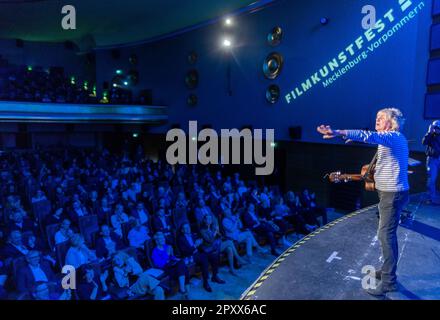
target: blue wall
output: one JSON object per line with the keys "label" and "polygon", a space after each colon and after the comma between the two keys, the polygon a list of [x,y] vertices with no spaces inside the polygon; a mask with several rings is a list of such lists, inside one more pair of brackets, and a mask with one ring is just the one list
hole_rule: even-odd
{"label": "blue wall", "polygon": [[[169,124],[182,123],[185,129],[189,120],[198,120],[200,124],[212,124],[214,129],[227,128],[238,128],[250,124],[257,128],[275,128],[275,137],[279,140],[289,140],[288,127],[299,125],[303,126],[303,142],[323,142],[315,130],[316,126],[322,123],[330,124],[338,128],[373,128],[376,110],[389,106],[399,107],[408,119],[405,133],[409,139],[416,141],[410,145],[412,150],[423,150],[420,141],[430,122],[423,119],[424,102],[431,19],[431,0],[424,0],[425,6],[411,20],[364,60],[326,89],[321,82],[289,105],[283,97],[325,65],[366,31],[361,28],[361,7],[369,3],[376,6],[378,18],[385,20],[383,16],[390,8],[394,9],[393,15],[399,20],[423,0],[412,0],[412,5],[404,14],[400,11],[399,0],[345,1],[312,0],[299,2],[285,0],[253,14],[237,17],[232,31],[235,35],[232,63],[232,96],[228,96],[226,77],[227,57],[220,45],[220,38],[226,29],[220,24],[210,25],[177,37],[138,47],[121,49],[121,59],[113,60],[109,51],[97,51],[97,82],[110,81],[116,69],[129,70],[128,56],[132,53],[137,53],[139,62],[140,82],[134,89],[153,88],[153,104],[169,106]],[[272,51],[279,51],[285,58],[284,68],[279,78],[273,81],[265,80],[262,71],[263,60]],[[191,91],[185,88],[184,79],[186,73],[191,67],[186,60],[188,53],[193,50],[198,53],[199,59],[195,66],[199,72],[200,80],[198,88]],[[274,26],[281,26],[284,31],[283,41],[278,47],[272,48],[266,44],[266,35]],[[264,97],[266,88],[272,83],[280,85],[282,96],[277,104],[269,106]],[[196,93],[200,101],[196,107],[188,107],[185,100],[190,92]],[[330,17],[330,24],[321,27],[320,17]],[[154,129],[160,133],[168,130],[170,124]],[[387,22],[384,33],[395,24],[397,20],[392,23]],[[363,51],[383,34],[379,34],[370,44],[364,43]]]}

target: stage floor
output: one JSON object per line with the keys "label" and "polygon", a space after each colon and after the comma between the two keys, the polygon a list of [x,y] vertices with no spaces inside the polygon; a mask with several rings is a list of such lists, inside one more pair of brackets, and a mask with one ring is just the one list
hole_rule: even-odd
{"label": "stage floor", "polygon": [[[256,282],[242,295],[242,299],[249,300],[359,300],[377,299],[364,292],[362,288],[362,279],[367,275],[361,271],[364,266],[370,265],[377,268],[381,265],[380,246],[376,235],[378,220],[376,213],[377,205],[354,212],[336,220],[304,238],[286,251],[269,267],[265,270]],[[440,299],[440,206],[423,204],[421,195],[412,196],[406,210],[412,213],[414,219],[401,224],[398,229],[399,249],[398,276],[399,292],[388,293],[385,299],[400,300]]]}

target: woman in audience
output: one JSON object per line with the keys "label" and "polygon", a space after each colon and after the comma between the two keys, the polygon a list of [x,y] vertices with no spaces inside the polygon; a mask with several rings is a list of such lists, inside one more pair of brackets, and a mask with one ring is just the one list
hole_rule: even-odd
{"label": "woman in audience", "polygon": [[118,203],[115,208],[115,214],[111,216],[111,223],[114,229],[115,233],[122,237],[123,235],[122,228],[122,224],[127,223],[128,221],[128,216],[124,211],[122,204]]}
{"label": "woman in audience", "polygon": [[248,230],[243,230],[242,232],[243,225],[239,217],[235,214],[233,214],[229,208],[226,208],[223,213],[224,213],[224,217],[222,223],[227,238],[232,240],[238,243],[246,243],[246,257],[248,260],[248,262],[251,262],[252,254],[252,249],[255,248],[260,252],[266,252],[268,251],[259,246],[252,233]]}
{"label": "woman in audience", "polygon": [[153,295],[155,300],[164,300],[164,290],[159,286],[160,282],[155,278],[144,271],[137,261],[131,256],[124,252],[120,251],[113,257],[113,271],[115,280],[118,287],[127,290],[127,295],[131,297],[134,296],[143,296],[147,294]]}
{"label": "woman in audience", "polygon": [[79,234],[75,234],[71,236],[70,242],[71,246],[67,252],[65,260],[65,265],[70,265],[76,268],[78,268],[83,265],[91,262],[96,261],[96,257],[95,253],[88,248],[85,243],[83,237]]}
{"label": "woman in audience", "polygon": [[212,216],[208,214],[204,216],[200,229],[200,233],[204,241],[201,247],[202,249],[205,247],[209,250],[215,246],[218,245],[220,249],[220,252],[226,252],[228,260],[229,271],[232,275],[237,276],[236,269],[236,265],[239,269],[243,264],[247,264],[247,261],[243,260],[238,253],[234,244],[231,240],[227,239],[223,240],[222,239],[219,229],[213,222]]}
{"label": "woman in audience", "polygon": [[174,255],[172,246],[166,244],[165,235],[161,232],[157,232],[154,236],[154,238],[156,245],[152,251],[151,256],[152,262],[155,267],[164,270],[166,274],[173,278],[178,280],[179,284],[179,292],[187,297],[189,293],[189,273],[184,261],[175,257]]}
{"label": "woman in audience", "polygon": [[74,233],[73,231],[70,227],[71,224],[70,220],[66,219],[64,219],[61,224],[59,229],[55,234],[54,240],[56,245],[63,242],[70,240],[70,239]]}

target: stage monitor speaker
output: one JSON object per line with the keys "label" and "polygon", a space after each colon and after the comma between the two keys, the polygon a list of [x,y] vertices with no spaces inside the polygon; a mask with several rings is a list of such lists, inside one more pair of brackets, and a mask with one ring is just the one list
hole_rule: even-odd
{"label": "stage monitor speaker", "polygon": [[289,134],[290,138],[294,140],[298,140],[301,139],[302,135],[302,127],[300,126],[297,126],[293,127],[289,127]]}

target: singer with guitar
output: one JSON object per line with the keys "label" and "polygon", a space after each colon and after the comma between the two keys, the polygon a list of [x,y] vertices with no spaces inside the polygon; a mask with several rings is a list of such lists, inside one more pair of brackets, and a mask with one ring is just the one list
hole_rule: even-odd
{"label": "singer with guitar", "polygon": [[378,238],[380,242],[384,261],[380,270],[376,272],[376,278],[380,280],[376,288],[366,289],[369,294],[377,296],[383,296],[388,292],[397,291],[397,279],[396,275],[398,256],[397,228],[399,223],[400,212],[408,200],[408,159],[409,153],[407,140],[401,132],[405,120],[401,111],[395,108],[387,108],[381,110],[377,113],[375,131],[357,130],[335,130],[327,125],[321,125],[317,129],[324,139],[328,139],[340,136],[354,141],[379,145],[374,161],[374,179],[375,187],[379,197],[379,203],[378,207],[380,216],[378,230]]}

